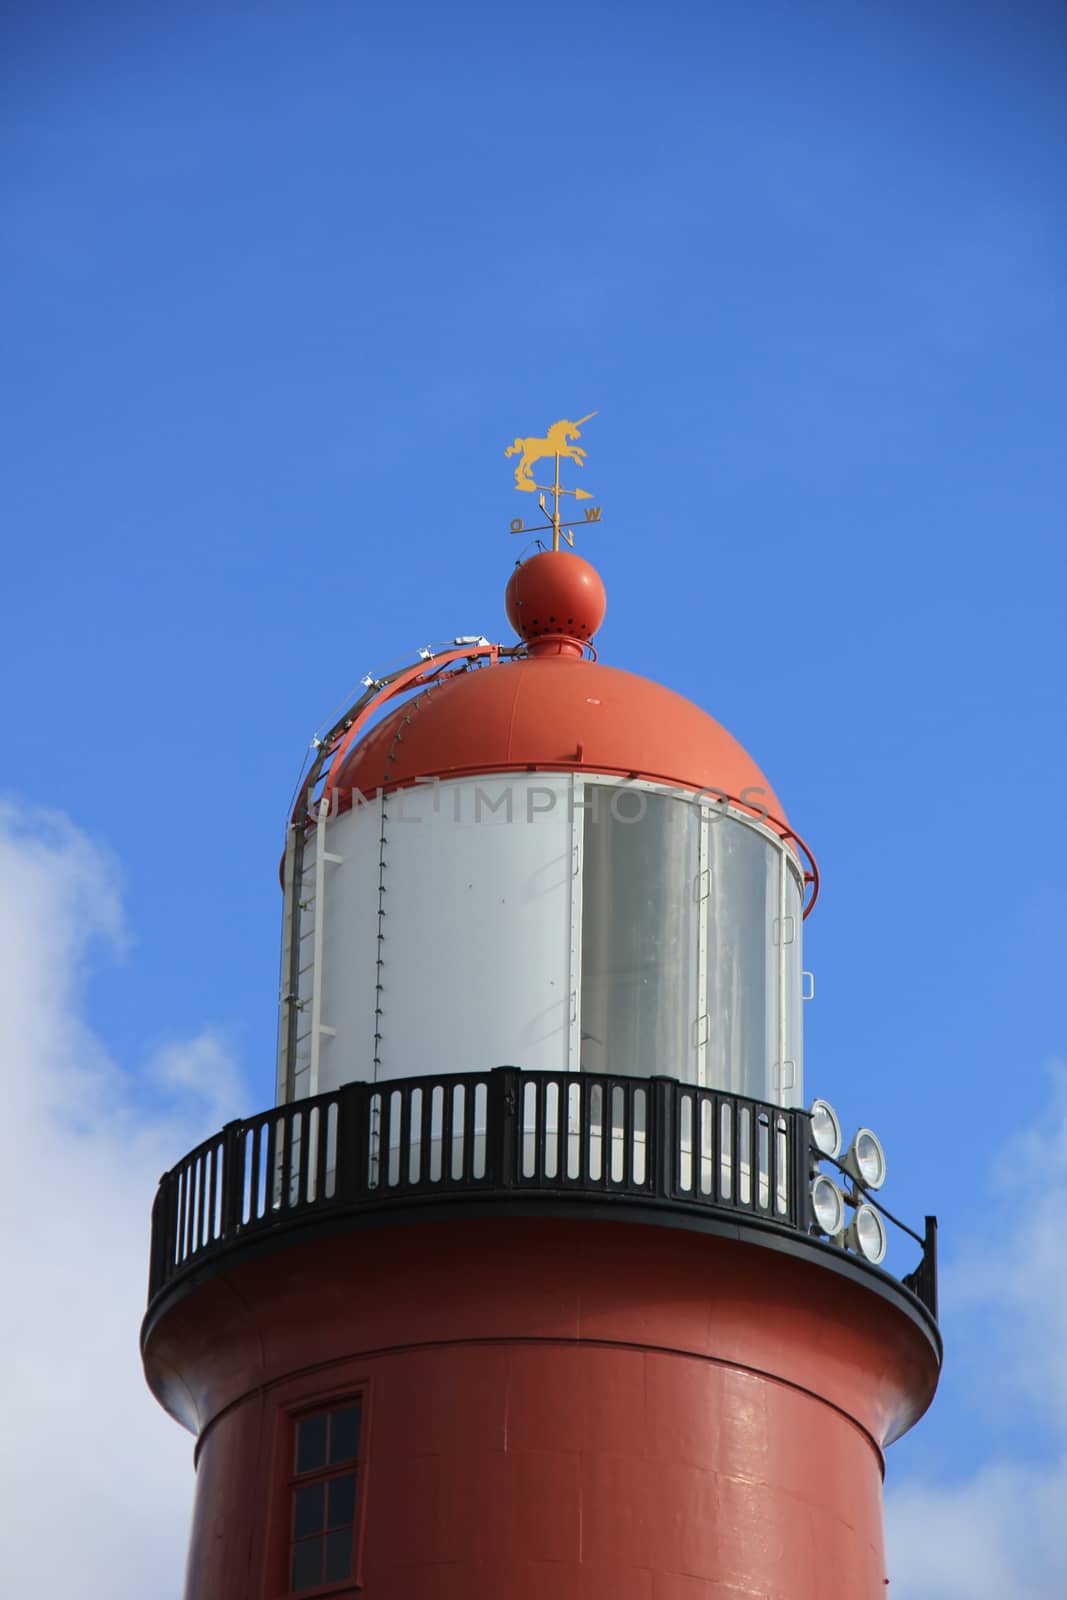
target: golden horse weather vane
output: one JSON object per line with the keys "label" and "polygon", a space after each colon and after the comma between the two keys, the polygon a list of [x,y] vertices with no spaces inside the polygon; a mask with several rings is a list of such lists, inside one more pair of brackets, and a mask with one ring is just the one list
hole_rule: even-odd
{"label": "golden horse weather vane", "polygon": [[[563,488],[560,483],[560,461],[567,458],[580,468],[584,464],[586,451],[571,441],[581,438],[580,427],[599,413],[593,412],[573,422],[565,419],[554,422],[543,437],[517,437],[504,453],[505,457],[520,456],[514,473],[516,490],[538,493],[539,508],[549,521],[528,530],[520,517],[513,519],[509,528],[513,534],[552,530],[552,550],[559,550],[561,540],[573,548],[574,527],[601,521],[600,505],[584,507],[584,518],[565,522],[560,519],[560,497],[570,495],[577,501],[593,499],[593,494],[584,490]],[[554,457],[554,480],[550,485],[535,482],[531,469],[537,461]],[[552,496],[552,510],[547,507],[546,496]]]}

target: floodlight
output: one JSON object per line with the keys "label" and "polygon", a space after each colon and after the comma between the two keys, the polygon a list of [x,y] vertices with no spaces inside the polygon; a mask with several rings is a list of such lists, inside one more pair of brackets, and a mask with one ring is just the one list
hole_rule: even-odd
{"label": "floodlight", "polygon": [[846,1232],[845,1241],[848,1248],[862,1255],[873,1264],[879,1264],[885,1256],[887,1243],[885,1226],[880,1216],[873,1206],[862,1202],[856,1209]]}
{"label": "floodlight", "polygon": [[839,1119],[829,1103],[821,1099],[814,1099],[809,1110],[812,1140],[815,1146],[822,1155],[835,1160],[840,1152],[842,1135]]}
{"label": "floodlight", "polygon": [[842,1161],[843,1168],[866,1189],[877,1190],[884,1184],[886,1173],[886,1159],[881,1143],[873,1131],[862,1126],[854,1136]]}
{"label": "floodlight", "polygon": [[811,1198],[812,1210],[816,1225],[820,1231],[832,1238],[841,1232],[844,1224],[844,1197],[838,1185],[822,1173],[815,1177],[811,1187]]}

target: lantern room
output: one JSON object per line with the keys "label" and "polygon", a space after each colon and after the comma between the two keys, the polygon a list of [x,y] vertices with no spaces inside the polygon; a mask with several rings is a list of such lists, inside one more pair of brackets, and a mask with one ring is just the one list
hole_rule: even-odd
{"label": "lantern room", "polygon": [[802,1102],[802,921],[815,887],[814,867],[759,768],[725,729],[693,704],[648,680],[597,662],[588,641],[604,614],[603,588],[591,566],[568,551],[545,551],[519,566],[508,585],[507,608],[524,641],[508,652],[477,641],[457,662],[453,645],[438,673],[432,653],[404,697],[367,726],[355,717],[306,797],[297,861],[291,859],[285,961],[291,976],[278,1082],[279,1100],[302,1099],[354,1079],[372,1081],[520,1062],[531,1070],[667,1076],[789,1107]]}

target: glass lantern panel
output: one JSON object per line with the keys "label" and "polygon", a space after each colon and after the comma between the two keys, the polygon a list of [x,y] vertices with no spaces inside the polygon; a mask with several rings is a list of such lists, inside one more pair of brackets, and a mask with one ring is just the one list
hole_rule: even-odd
{"label": "glass lantern panel", "polygon": [[696,965],[696,881],[699,840],[699,809],[693,802],[636,788],[586,784],[583,838],[581,1016],[581,1069],[588,1071],[644,1076],[660,1073],[691,1081],[695,1073]]}
{"label": "glass lantern panel", "polygon": [[774,1099],[777,1092],[773,1087],[774,1070],[779,1058],[778,1021],[778,979],[781,948],[775,936],[779,917],[780,847],[752,828],[713,809],[708,831],[708,858],[711,871],[710,893],[707,900],[708,984],[707,994],[708,1038],[706,1073],[709,1086],[761,1099]]}

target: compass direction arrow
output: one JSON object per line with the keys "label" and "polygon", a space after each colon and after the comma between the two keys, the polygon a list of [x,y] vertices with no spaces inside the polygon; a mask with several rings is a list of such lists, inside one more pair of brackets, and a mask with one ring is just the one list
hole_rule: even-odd
{"label": "compass direction arrow", "polygon": [[544,495],[548,494],[557,497],[570,496],[580,499],[588,499],[593,498],[592,493],[578,488],[568,489],[560,486],[531,484],[530,487],[539,491],[539,502],[544,510],[548,511],[544,503]]}

